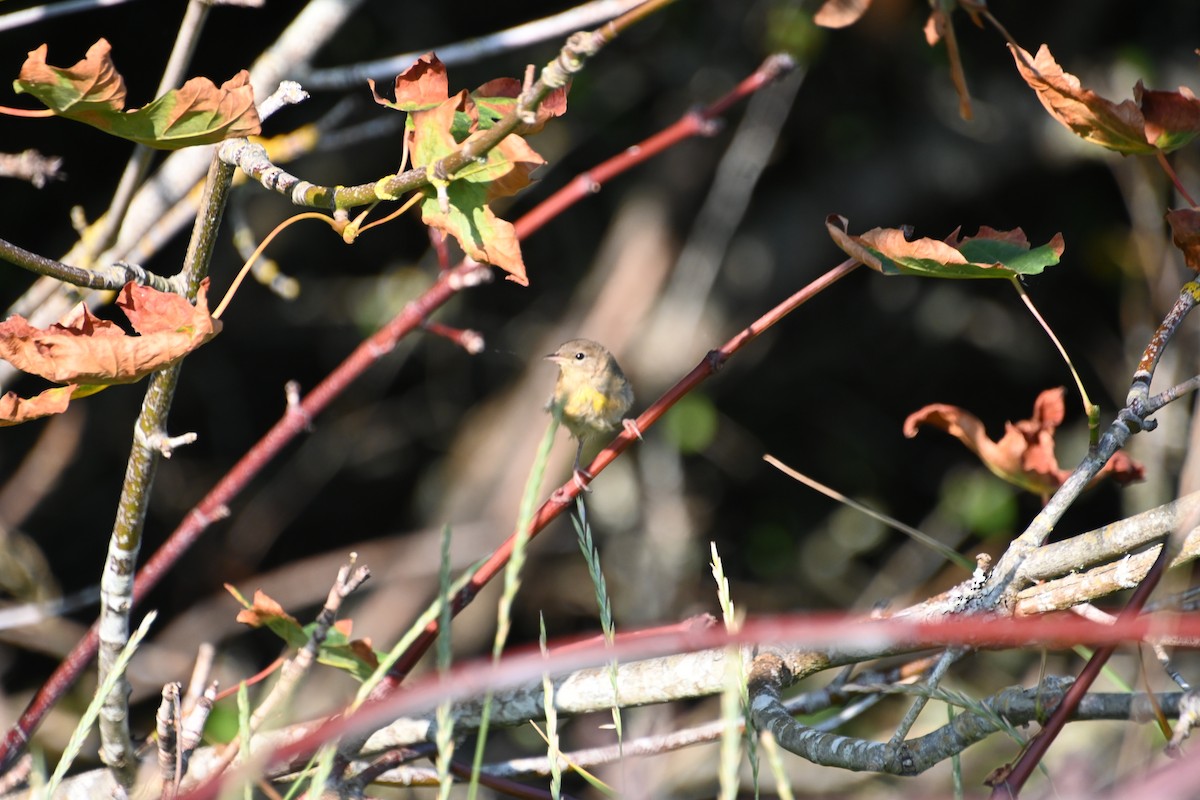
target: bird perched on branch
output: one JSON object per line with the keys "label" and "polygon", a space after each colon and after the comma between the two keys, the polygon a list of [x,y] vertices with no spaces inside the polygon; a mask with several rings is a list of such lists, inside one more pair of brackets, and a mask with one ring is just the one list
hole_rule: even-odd
{"label": "bird perched on branch", "polygon": [[582,490],[588,491],[583,476],[590,480],[593,476],[579,465],[585,443],[591,438],[603,435],[622,426],[640,439],[641,435],[635,421],[624,416],[631,408],[634,398],[631,385],[613,355],[599,343],[586,339],[574,339],[564,343],[553,353],[544,358],[559,365],[559,376],[546,409],[552,413],[556,406],[561,408],[561,420],[578,442],[573,471],[574,482]]}

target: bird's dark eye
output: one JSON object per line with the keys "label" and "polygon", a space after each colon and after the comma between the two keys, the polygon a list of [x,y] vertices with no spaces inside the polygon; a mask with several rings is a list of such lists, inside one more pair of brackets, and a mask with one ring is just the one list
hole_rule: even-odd
{"label": "bird's dark eye", "polygon": [[574,357],[577,361],[581,361],[585,359],[586,355],[582,352],[576,352]]}

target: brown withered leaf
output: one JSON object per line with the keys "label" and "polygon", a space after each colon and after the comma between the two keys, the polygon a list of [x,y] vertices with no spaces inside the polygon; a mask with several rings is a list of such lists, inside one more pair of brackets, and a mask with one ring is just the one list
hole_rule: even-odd
{"label": "brown withered leaf", "polygon": [[10,391],[0,397],[0,427],[16,425],[36,419],[64,412],[68,406],[76,386],[68,385],[48,389],[32,398],[23,398]]}
{"label": "brown withered leaf", "polygon": [[[1007,423],[1004,436],[996,442],[988,438],[984,424],[974,415],[960,407],[944,404],[931,404],[909,415],[903,429],[906,437],[913,438],[922,425],[932,425],[957,438],[975,454],[991,472],[1010,483],[1045,498],[1059,488],[1071,471],[1059,467],[1055,453],[1055,432],[1065,417],[1064,388],[1044,390],[1037,398],[1031,419]],[[1144,468],[1121,451],[1114,455],[1096,478],[1108,476],[1122,484],[1144,479]]]}
{"label": "brown withered leaf", "polygon": [[22,317],[14,316],[0,324],[0,356],[22,371],[40,376],[53,382],[101,385],[135,382],[150,373],[174,363],[215,336],[221,330],[221,323],[209,315],[206,297],[208,279],[200,285],[195,307],[181,296],[130,283],[119,292],[117,303],[140,336],[128,336],[114,323],[94,317],[85,307],[69,324],[55,324],[44,330],[33,327]]}
{"label": "brown withered leaf", "polygon": [[1165,217],[1171,228],[1173,243],[1183,252],[1187,266],[1196,271],[1200,271],[1200,211],[1188,208],[1170,210],[1166,213]]}
{"label": "brown withered leaf", "polygon": [[380,104],[406,111],[416,110],[436,106],[448,98],[448,78],[446,68],[432,51],[421,56],[408,68],[396,77],[394,83],[395,102],[391,103],[380,97],[375,91],[374,82],[369,82],[376,101]]}
{"label": "brown withered leaf", "polygon": [[1200,102],[1185,86],[1174,92],[1146,90],[1139,81],[1134,88],[1134,99],[1115,103],[1084,87],[1077,77],[1064,71],[1054,59],[1046,45],[1042,45],[1035,57],[1019,47],[1009,45],[1020,74],[1037,94],[1040,101],[1053,118],[1085,140],[1124,154],[1153,154],[1157,151],[1170,152],[1200,136]]}

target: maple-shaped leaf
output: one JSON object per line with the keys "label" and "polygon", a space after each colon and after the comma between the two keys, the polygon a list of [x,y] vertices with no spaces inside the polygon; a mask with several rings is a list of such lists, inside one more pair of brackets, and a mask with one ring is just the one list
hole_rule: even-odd
{"label": "maple-shaped leaf", "polygon": [[[527,286],[528,281],[515,228],[496,215],[490,205],[496,199],[517,193],[532,183],[531,172],[546,162],[521,135],[513,133],[445,181],[434,180],[421,206],[423,222],[454,237],[467,255],[479,262],[494,264],[507,272],[509,279]],[[407,112],[406,131],[409,152],[414,168],[430,169],[439,161],[480,136],[514,108],[522,87],[521,82],[506,78],[489,81],[474,92],[461,91],[450,96],[445,66],[430,52],[395,79],[394,100],[383,99],[371,84],[376,103]],[[539,107],[532,121],[517,128],[520,133],[535,133],[551,118],[565,112],[566,88],[551,93]]]}
{"label": "maple-shaped leaf", "polygon": [[48,47],[44,44],[29,54],[14,84],[14,90],[34,95],[57,115],[85,123],[111,134],[154,148],[170,150],[217,142],[227,138],[259,134],[260,124],[247,71],[243,70],[218,88],[207,77],[192,78],[179,89],[168,92],[140,109],[124,111],[126,92],[123,80],[112,62],[110,44],[101,38],[88,51],[84,59],[69,68],[53,67],[46,62]]}
{"label": "maple-shaped leaf", "polygon": [[421,56],[408,68],[396,77],[394,83],[395,101],[389,101],[379,95],[373,80],[368,79],[375,101],[387,107],[406,112],[431,108],[440,104],[449,97],[449,86],[447,69],[432,51]]}
{"label": "maple-shaped leaf", "polygon": [[215,336],[221,330],[221,323],[209,315],[206,296],[208,282],[206,278],[199,288],[195,307],[181,296],[130,282],[118,294],[117,303],[139,335],[129,336],[115,323],[97,318],[81,304],[79,314],[67,324],[55,324],[46,329],[35,328],[17,314],[0,324],[0,357],[19,369],[57,383],[104,385],[135,382],[150,373],[171,365]]}
{"label": "maple-shaped leaf", "polygon": [[[1044,390],[1036,399],[1031,419],[1006,423],[1005,435],[998,442],[988,438],[984,424],[974,415],[960,407],[944,404],[932,404],[924,407],[906,417],[903,430],[906,437],[913,438],[922,425],[932,425],[957,438],[975,454],[991,472],[1008,482],[1045,498],[1058,489],[1072,471],[1059,468],[1055,452],[1055,432],[1065,417],[1064,388]],[[1132,459],[1123,451],[1119,451],[1108,461],[1093,483],[1108,475],[1123,485],[1144,479],[1144,467]]]}
{"label": "maple-shaped leaf", "polygon": [[1173,243],[1183,252],[1187,266],[1196,271],[1200,272],[1200,211],[1189,208],[1171,210],[1166,213],[1165,217],[1171,228]]}
{"label": "maple-shaped leaf", "polygon": [[1062,234],[1057,234],[1046,244],[1032,249],[1021,228],[1003,232],[982,225],[974,237],[962,237],[958,228],[943,241],[925,238],[913,238],[910,228],[890,229],[876,228],[857,236],[847,233],[848,219],[831,214],[826,220],[827,229],[834,240],[843,251],[867,266],[885,275],[905,274],[927,277],[954,278],[1011,278],[1015,276],[1040,274],[1046,266],[1057,264],[1064,250]]}
{"label": "maple-shaped leaf", "polygon": [[[295,617],[287,613],[277,601],[260,590],[255,590],[253,602],[248,602],[232,584],[225,584],[225,588],[243,607],[236,617],[236,621],[256,628],[265,626],[285,642],[291,649],[298,649],[306,645],[312,636],[317,622],[302,627]],[[345,671],[361,681],[369,677],[378,666],[379,660],[369,640],[352,639],[352,622],[348,620],[338,620],[327,630],[318,650],[317,659],[320,663]]]}
{"label": "maple-shaped leaf", "polygon": [[1046,45],[1042,45],[1035,57],[1019,47],[1009,45],[1021,76],[1036,92],[1040,101],[1053,118],[1085,140],[1124,154],[1153,154],[1157,151],[1170,152],[1188,143],[1200,135],[1200,102],[1188,88],[1182,86],[1175,92],[1146,90],[1140,80],[1134,87],[1134,99],[1115,103],[1084,87],[1077,77],[1064,71],[1054,59]]}
{"label": "maple-shaped leaf", "polygon": [[[520,174],[529,172],[508,161],[504,153],[520,150],[508,147],[508,140],[520,138],[510,135],[500,145],[488,152],[482,163],[476,161],[448,183],[425,190],[426,196],[420,205],[423,222],[456,238],[465,253],[476,261],[493,264],[507,271],[511,279],[526,286],[528,281],[515,230],[511,224],[495,215],[489,205],[493,189],[502,186],[505,179],[517,180]],[[433,108],[410,113],[414,128],[410,152],[414,167],[429,167],[459,146],[449,129],[451,120],[469,100],[464,91]]]}

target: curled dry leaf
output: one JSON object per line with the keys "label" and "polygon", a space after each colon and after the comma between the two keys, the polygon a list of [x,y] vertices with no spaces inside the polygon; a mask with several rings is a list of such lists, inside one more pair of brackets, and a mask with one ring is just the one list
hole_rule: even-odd
{"label": "curled dry leaf", "polygon": [[1189,208],[1170,210],[1165,216],[1171,228],[1173,243],[1183,252],[1187,266],[1196,271],[1200,271],[1200,211]]}
{"label": "curled dry leaf", "polygon": [[1015,276],[1040,274],[1046,266],[1057,264],[1065,248],[1061,234],[1057,234],[1046,244],[1033,249],[1020,227],[1007,232],[982,226],[974,237],[962,237],[958,228],[944,241],[913,237],[911,228],[886,229],[876,228],[858,236],[847,233],[848,219],[837,214],[826,218],[827,231],[842,250],[865,265],[885,275],[905,274],[928,277],[955,278],[1011,278]]}
{"label": "curled dry leaf", "polygon": [[[974,453],[990,471],[1008,482],[1042,497],[1049,497],[1072,472],[1059,467],[1055,453],[1055,432],[1065,417],[1064,389],[1059,387],[1044,391],[1037,397],[1031,419],[1007,423],[1004,437],[994,442],[987,436],[985,426],[975,415],[959,407],[945,404],[931,404],[909,415],[903,429],[906,437],[913,438],[922,425],[931,425],[941,429],[958,439]],[[1144,479],[1144,467],[1122,451],[1112,457],[1097,477],[1110,476],[1122,485]]]}
{"label": "curled dry leaf", "polygon": [[1085,140],[1124,154],[1153,154],[1157,151],[1170,152],[1188,143],[1200,135],[1200,102],[1186,86],[1173,92],[1146,90],[1140,81],[1134,86],[1134,99],[1115,103],[1084,87],[1077,77],[1064,71],[1054,59],[1046,45],[1042,45],[1035,57],[1019,47],[1009,45],[1021,76],[1037,94],[1040,101],[1053,118]]}
{"label": "curled dry leaf", "polygon": [[33,327],[23,318],[16,315],[0,324],[0,356],[22,371],[40,376],[53,382],[101,385],[135,382],[150,373],[174,363],[215,336],[221,330],[221,323],[209,315],[206,298],[207,278],[200,286],[195,307],[181,296],[130,283],[118,293],[117,303],[139,335],[129,336],[115,323],[97,318],[85,309],[68,325],[56,324],[44,330]]}
{"label": "curled dry leaf", "polygon": [[110,44],[101,38],[88,51],[84,58],[68,69],[47,64],[48,47],[44,44],[29,54],[14,84],[15,91],[32,94],[58,115],[88,124],[106,132],[158,149],[174,149],[217,142],[226,138],[259,134],[260,125],[248,72],[243,70],[219,87],[206,77],[192,78],[179,89],[168,92],[140,109],[125,111],[126,91],[123,79],[113,64]]}
{"label": "curled dry leaf", "polygon": [[69,321],[38,330],[18,315],[0,323],[0,356],[18,369],[67,386],[53,387],[32,398],[21,398],[10,391],[0,399],[0,426],[12,425],[64,411],[71,399],[89,395],[110,384],[129,383],[173,363],[218,334],[222,324],[209,316],[206,300],[207,279],[198,290],[196,307],[181,296],[130,283],[120,291],[117,303],[140,336],[127,336],[116,323],[96,318],[81,304]]}
{"label": "curled dry leaf", "polygon": [[14,425],[51,415],[63,413],[66,409],[76,388],[74,384],[48,389],[32,398],[23,398],[11,391],[0,397],[0,427]]}

